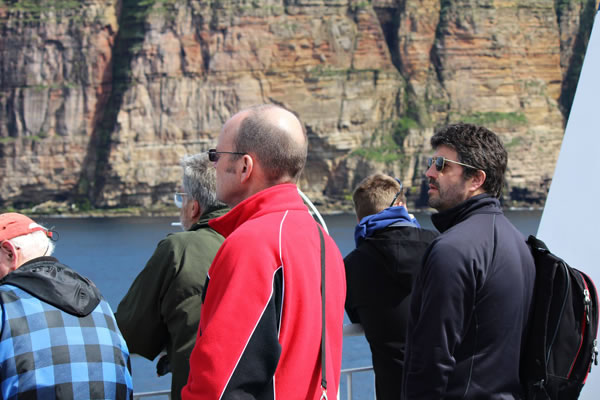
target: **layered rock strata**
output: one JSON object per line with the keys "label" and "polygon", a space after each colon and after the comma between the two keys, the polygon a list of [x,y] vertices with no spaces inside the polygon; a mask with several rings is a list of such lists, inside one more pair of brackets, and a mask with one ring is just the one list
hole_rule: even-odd
{"label": "layered rock strata", "polygon": [[294,0],[237,0],[213,2],[185,0],[91,0],[84,2],[57,0],[37,8],[29,3],[0,2],[1,35],[0,40],[0,203],[6,207],[28,206],[51,200],[86,207],[154,206],[168,203],[180,179],[179,158],[212,147],[223,123],[239,109],[258,103],[278,103],[297,112],[306,126],[310,141],[309,160],[299,186],[319,203],[344,207],[355,184],[371,172],[385,172],[401,178],[409,189],[409,203],[424,206],[423,174],[430,135],[441,125],[460,120],[486,125],[501,136],[509,151],[508,181],[504,199],[507,205],[542,205],[549,186],[597,1],[511,0],[448,1],[444,0]]}

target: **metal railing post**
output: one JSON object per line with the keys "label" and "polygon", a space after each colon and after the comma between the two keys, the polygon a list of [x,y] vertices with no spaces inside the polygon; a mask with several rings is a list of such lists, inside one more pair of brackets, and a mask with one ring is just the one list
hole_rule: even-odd
{"label": "metal railing post", "polygon": [[[377,399],[376,395],[376,391],[377,390],[373,390],[373,399],[375,400]],[[376,388],[375,383],[375,376],[373,373],[373,387],[374,389]]]}
{"label": "metal railing post", "polygon": [[347,375],[346,373],[347,385],[347,399],[351,399],[353,398],[352,391],[352,373],[348,373]]}

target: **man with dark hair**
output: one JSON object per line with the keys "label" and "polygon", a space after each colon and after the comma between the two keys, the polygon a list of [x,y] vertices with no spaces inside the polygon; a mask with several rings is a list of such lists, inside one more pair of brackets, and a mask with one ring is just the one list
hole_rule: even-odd
{"label": "man with dark hair", "polygon": [[346,270],[347,292],[345,307],[350,320],[363,326],[366,338],[371,348],[376,387],[376,396],[378,400],[399,399],[401,394],[402,373],[410,299],[413,278],[420,269],[422,256],[433,239],[437,236],[436,232],[419,228],[419,224],[407,211],[402,183],[389,176],[378,173],[364,178],[353,192],[354,206],[359,222],[355,230],[356,249],[347,255],[344,260]]}
{"label": "man with dark hair", "polygon": [[203,291],[208,269],[224,238],[207,225],[210,219],[224,215],[228,209],[216,199],[215,171],[206,154],[202,153],[182,158],[183,175],[182,191],[175,193],[175,203],[180,209],[180,220],[185,232],[170,234],[158,244],[154,253],[136,279],[117,308],[116,319],[132,353],[137,353],[152,361],[161,351],[166,350],[167,356],[161,359],[157,367],[160,376],[167,373],[169,367],[172,372],[171,399],[179,399],[189,374],[189,358],[194,345],[199,322]]}
{"label": "man with dark hair", "polygon": [[519,378],[519,361],[530,314],[535,276],[534,261],[522,235],[503,214],[499,201],[502,190],[507,161],[507,153],[499,138],[486,128],[465,124],[455,124],[442,129],[432,137],[431,144],[435,152],[429,162],[426,174],[429,181],[429,205],[440,212],[432,216],[432,221],[441,234],[435,239],[425,255],[422,268],[415,283],[411,305],[403,385],[404,399],[519,399],[523,396]]}
{"label": "man with dark hair", "polygon": [[[198,335],[190,362],[190,377],[182,392],[183,399],[320,399],[323,393],[321,386],[322,372],[320,354],[324,354],[326,385],[337,390],[341,366],[343,315],[345,284],[343,260],[335,243],[312,218],[298,192],[296,183],[306,160],[307,138],[301,123],[291,112],[275,105],[264,105],[240,111],[226,122],[218,138],[217,148],[208,151],[215,164],[217,179],[217,198],[232,207],[229,213],[210,222],[210,226],[227,237],[209,270]],[[322,327],[321,276],[322,254],[325,260],[325,313],[326,325]],[[321,344],[322,333],[326,341],[322,352]]]}
{"label": "man with dark hair", "polygon": [[92,282],[52,257],[53,250],[52,233],[26,216],[18,213],[0,214],[0,319],[0,398],[6,399],[131,399],[133,392],[129,355],[125,341],[119,331],[110,306],[103,298],[98,289]]}

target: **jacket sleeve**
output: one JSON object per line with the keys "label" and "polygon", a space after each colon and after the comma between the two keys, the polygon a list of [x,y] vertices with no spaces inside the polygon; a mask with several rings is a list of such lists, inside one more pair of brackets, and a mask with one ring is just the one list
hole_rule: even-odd
{"label": "jacket sleeve", "polygon": [[136,353],[152,361],[165,347],[168,336],[168,329],[161,317],[160,299],[165,287],[172,279],[174,268],[168,268],[175,263],[174,255],[169,242],[165,239],[159,243],[154,253],[144,268],[136,278],[129,290],[120,303],[115,314],[117,323],[131,353]]}
{"label": "jacket sleeve", "polygon": [[455,248],[438,243],[425,258],[423,268],[416,281],[411,304],[411,313],[403,383],[405,399],[423,399],[444,398],[449,378],[455,367],[455,349],[461,341],[470,320],[474,304],[476,282],[472,268],[462,253]]}
{"label": "jacket sleeve", "polygon": [[182,391],[182,399],[231,399],[260,398],[273,392],[273,378],[281,352],[278,336],[279,323],[282,301],[282,272],[271,253],[254,239],[248,238],[237,241],[241,245],[225,242],[210,269],[205,301],[202,308],[200,325],[196,343],[190,359],[190,373],[187,384]]}

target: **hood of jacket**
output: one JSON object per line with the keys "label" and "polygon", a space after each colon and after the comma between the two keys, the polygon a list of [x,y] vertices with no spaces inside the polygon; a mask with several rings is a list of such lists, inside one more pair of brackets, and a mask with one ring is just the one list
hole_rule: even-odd
{"label": "hood of jacket", "polygon": [[391,278],[400,283],[410,284],[410,280],[406,280],[407,274],[411,276],[417,271],[412,271],[421,265],[422,257],[430,243],[439,234],[431,230],[407,226],[402,226],[398,227],[390,227],[377,231],[372,237],[366,237],[357,248],[360,252],[369,256],[380,258],[377,264],[382,266]]}
{"label": "hood of jacket", "polygon": [[362,218],[355,228],[354,237],[356,246],[358,246],[364,238],[372,236],[379,230],[392,225],[400,225],[420,227],[419,223],[413,216],[408,213],[407,209],[403,206],[396,206],[392,207],[389,207],[375,214],[369,215]]}
{"label": "hood of jacket", "polygon": [[20,288],[33,296],[70,314],[80,317],[86,316],[94,310],[102,298],[100,293],[94,283],[61,263],[55,257],[39,257],[29,261],[10,273],[0,280],[0,284],[9,284]]}

